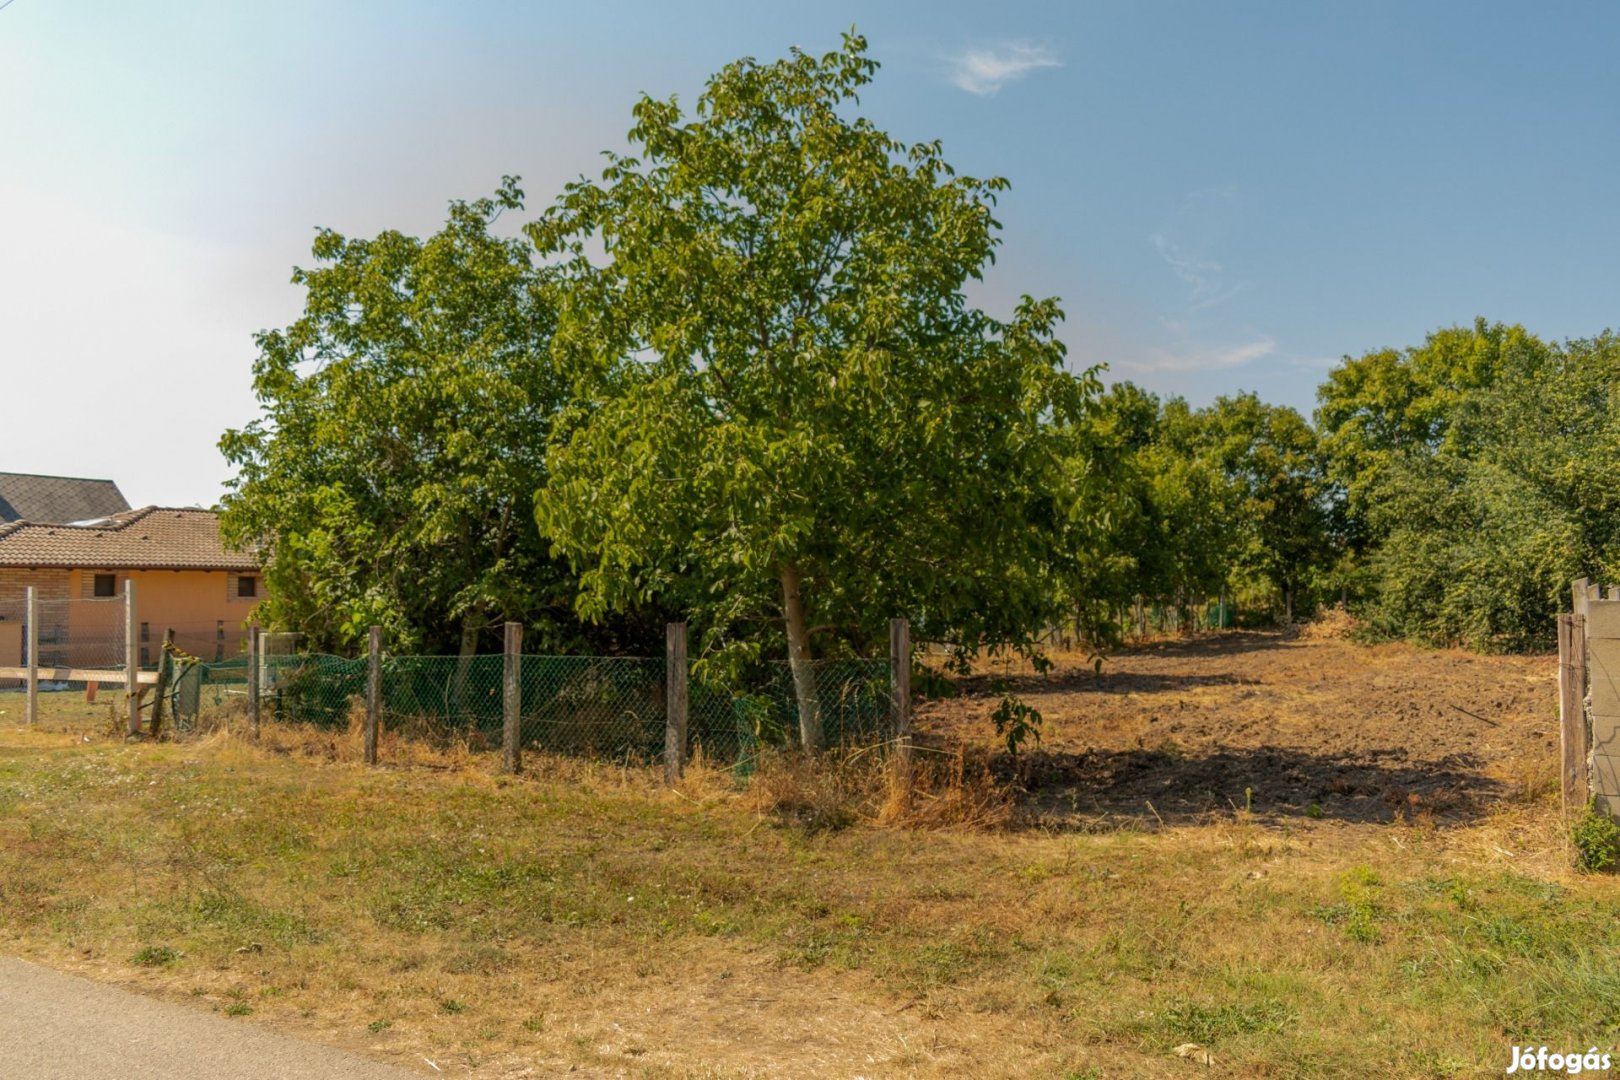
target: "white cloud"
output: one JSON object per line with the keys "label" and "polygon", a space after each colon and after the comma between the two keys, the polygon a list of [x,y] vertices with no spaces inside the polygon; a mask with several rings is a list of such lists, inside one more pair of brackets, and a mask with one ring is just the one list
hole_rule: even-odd
{"label": "white cloud", "polygon": [[1213,307],[1230,299],[1244,289],[1245,283],[1241,282],[1229,285],[1225,283],[1223,266],[1220,262],[1193,254],[1172,238],[1161,232],[1150,235],[1150,241],[1174,274],[1191,288],[1190,302],[1187,311],[1191,313]]}
{"label": "white cloud", "polygon": [[1177,349],[1155,348],[1149,350],[1142,358],[1129,361],[1120,366],[1143,372],[1153,371],[1174,372],[1206,371],[1241,366],[1271,355],[1276,351],[1276,341],[1268,336],[1262,336],[1251,341],[1229,346],[1207,346],[1195,345]]}
{"label": "white cloud", "polygon": [[992,47],[969,49],[953,57],[952,82],[960,89],[979,96],[992,96],[1006,83],[1021,78],[1038,69],[1062,66],[1061,61],[1045,46],[1024,42],[1005,42]]}
{"label": "white cloud", "polygon": [[1230,218],[1234,193],[1229,187],[1189,193],[1164,227],[1148,236],[1150,243],[1175,276],[1190,288],[1187,314],[1212,308],[1230,299],[1244,289],[1245,282],[1228,283],[1225,266],[1210,254],[1219,244]]}

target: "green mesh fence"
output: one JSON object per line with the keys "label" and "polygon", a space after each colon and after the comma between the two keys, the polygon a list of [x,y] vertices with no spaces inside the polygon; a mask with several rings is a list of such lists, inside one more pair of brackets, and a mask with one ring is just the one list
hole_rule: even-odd
{"label": "green mesh fence", "polygon": [[[689,739],[713,760],[749,761],[761,746],[797,744],[799,736],[799,711],[790,663],[784,661],[771,664],[759,685],[744,689],[714,688],[692,684],[689,699]],[[886,738],[891,728],[890,665],[887,660],[850,659],[817,661],[813,664],[817,700],[824,738],[828,746],[869,744]]]}
{"label": "green mesh fence", "polygon": [[[520,712],[524,747],[548,752],[604,758],[652,760],[663,753],[666,706],[665,665],[663,659],[563,657],[550,656],[522,658]],[[497,700],[497,732],[502,714]],[[502,658],[494,657],[498,677]]]}
{"label": "green mesh fence", "polygon": [[[470,738],[499,745],[502,713],[502,656],[384,656],[381,667],[382,722],[385,728],[413,735]],[[362,659],[361,666],[363,694],[365,663]]]}
{"label": "green mesh fence", "polygon": [[171,719],[172,730],[182,733],[194,730],[203,711],[216,712],[229,706],[232,701],[246,702],[247,663],[245,658],[211,663],[177,661],[172,672],[166,707]]}
{"label": "green mesh fence", "polygon": [[[519,665],[521,740],[525,750],[607,759],[652,761],[663,754],[666,717],[665,660],[658,658],[524,656]],[[380,667],[383,729],[412,737],[465,740],[477,748],[498,749],[504,729],[504,657],[385,656]],[[798,739],[798,707],[789,664],[772,663],[752,686],[718,687],[689,680],[688,752],[748,768],[762,745],[789,745]],[[364,711],[367,660],[311,654],[265,658],[262,719],[345,730]],[[813,664],[824,737],[829,745],[866,744],[886,738],[890,727],[888,660],[831,660]],[[247,662],[240,658],[216,663],[189,663],[176,670],[170,693],[176,731],[192,730],[200,714],[247,699]]]}
{"label": "green mesh fence", "polygon": [[[309,723],[332,728],[348,727],[350,710],[363,706],[367,662],[322,654],[267,657],[264,662],[263,715],[265,719]],[[248,665],[245,656],[216,662],[182,662],[175,664],[168,693],[168,708],[177,732],[193,731],[201,714],[228,708],[231,704],[244,705],[247,699]]]}
{"label": "green mesh fence", "polygon": [[354,660],[326,654],[265,657],[262,696],[263,718],[280,722],[307,723],[326,728],[342,729],[349,727],[351,714],[362,717],[368,665],[364,659]]}

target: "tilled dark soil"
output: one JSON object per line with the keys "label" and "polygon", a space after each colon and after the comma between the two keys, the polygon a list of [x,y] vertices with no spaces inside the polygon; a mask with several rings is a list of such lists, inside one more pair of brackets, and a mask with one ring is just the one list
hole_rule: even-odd
{"label": "tilled dark soil", "polygon": [[1014,693],[1044,715],[1040,747],[994,758],[996,773],[1021,784],[1030,813],[1054,824],[1116,823],[1123,816],[1170,822],[1248,810],[1257,815],[1368,821],[1432,817],[1440,823],[1480,816],[1498,800],[1532,797],[1557,781],[1556,658],[1501,657],[1256,633],[1228,633],[1132,648],[1106,660],[1099,676],[1083,656],[1058,657],[1055,669],[1042,677],[1023,669],[988,670],[960,684],[961,696],[919,705],[916,722],[924,732],[982,743],[995,738],[992,715],[1004,692]]}

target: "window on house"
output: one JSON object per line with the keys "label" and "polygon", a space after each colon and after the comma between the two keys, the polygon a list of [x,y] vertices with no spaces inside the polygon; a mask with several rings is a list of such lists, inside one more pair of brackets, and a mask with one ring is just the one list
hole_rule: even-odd
{"label": "window on house", "polygon": [[115,574],[95,574],[94,579],[93,596],[99,598],[110,598],[117,595],[117,579]]}
{"label": "window on house", "polygon": [[238,577],[237,597],[242,598],[255,598],[257,594],[257,578],[249,576]]}
{"label": "window on house", "polygon": [[140,625],[140,640],[143,644],[150,642],[150,624],[143,621]]}

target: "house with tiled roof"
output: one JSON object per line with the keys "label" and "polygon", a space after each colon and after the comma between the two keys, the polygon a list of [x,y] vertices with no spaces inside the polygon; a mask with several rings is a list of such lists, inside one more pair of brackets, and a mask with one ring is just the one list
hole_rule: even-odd
{"label": "house with tiled roof", "polygon": [[39,663],[48,666],[77,667],[106,665],[111,642],[122,642],[125,585],[133,583],[142,664],[155,663],[165,631],[174,629],[177,646],[208,659],[238,654],[244,637],[244,622],[264,594],[258,558],[254,553],[232,550],[223,541],[216,512],[201,509],[147,507],[69,524],[20,520],[0,525],[0,667],[21,663],[26,588],[35,588],[39,627]]}
{"label": "house with tiled roof", "polygon": [[18,521],[61,524],[101,519],[128,512],[131,508],[113,480],[65,477],[33,474],[0,472],[0,524]]}

